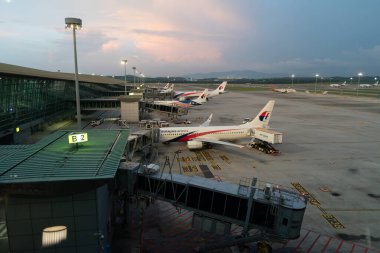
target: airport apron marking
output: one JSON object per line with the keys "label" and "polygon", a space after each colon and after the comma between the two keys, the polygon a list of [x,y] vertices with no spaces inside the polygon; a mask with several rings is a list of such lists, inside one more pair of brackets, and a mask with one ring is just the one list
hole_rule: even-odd
{"label": "airport apron marking", "polygon": [[330,225],[336,229],[344,229],[345,227],[333,214],[323,213],[322,216],[323,217],[328,221]]}
{"label": "airport apron marking", "polygon": [[308,202],[313,205],[319,206],[320,205],[319,201],[317,201],[315,197],[304,188],[300,183],[296,182],[291,182],[292,186],[308,199]]}
{"label": "airport apron marking", "polygon": [[321,207],[321,205],[319,201],[301,185],[301,184],[297,182],[293,182],[291,183],[294,188],[303,195],[306,196],[310,204],[315,205],[322,213],[321,215],[333,228],[338,229],[343,229],[346,227],[332,214],[327,213],[325,209]]}

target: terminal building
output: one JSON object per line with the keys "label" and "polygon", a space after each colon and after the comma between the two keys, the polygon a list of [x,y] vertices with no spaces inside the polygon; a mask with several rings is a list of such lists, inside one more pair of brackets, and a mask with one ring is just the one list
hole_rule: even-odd
{"label": "terminal building", "polygon": [[[75,119],[75,75],[71,73],[54,72],[46,71],[0,63],[0,144],[17,144],[22,143],[33,133],[43,128],[44,124],[65,119]],[[165,106],[156,106],[140,101],[143,96],[154,99],[156,97],[162,99],[172,94],[162,94],[153,88],[149,88],[147,94],[139,90],[133,90],[133,85],[127,84],[122,80],[96,75],[90,75],[80,74],[79,77],[81,108],[81,114],[91,113],[95,110],[103,110],[119,108],[121,111],[121,119],[134,122],[138,122],[145,107],[149,106],[149,109],[165,111],[172,115],[180,113],[181,114],[187,113],[181,108]]]}
{"label": "terminal building", "polygon": [[[246,184],[234,185],[209,179],[190,176],[162,173],[146,165],[126,162],[125,153],[129,138],[129,130],[103,130],[92,129],[78,132],[59,130],[34,144],[26,145],[0,145],[0,251],[16,253],[29,252],[79,252],[83,253],[98,252],[109,252],[115,228],[128,225],[128,210],[143,208],[127,202],[129,197],[159,199],[193,212],[193,222],[199,230],[211,226],[215,230],[210,232],[228,235],[232,224],[237,224],[245,228],[247,240],[249,228],[257,227],[280,239],[295,239],[299,237],[307,200],[296,192],[267,185],[263,187],[256,185],[256,179]],[[231,246],[236,242],[232,241],[227,246]],[[250,240],[260,240],[257,236]]]}
{"label": "terminal building", "polygon": [[[75,78],[74,74],[68,73],[45,71],[1,63],[0,64],[0,143],[19,143],[33,132],[39,129],[41,125],[50,121],[58,120],[75,115]],[[117,96],[123,94],[124,86],[124,82],[113,78],[93,75],[84,75],[80,74],[79,77],[81,98],[95,98],[112,95]]]}
{"label": "terminal building", "polygon": [[[70,131],[58,131],[34,144],[28,145],[8,145],[0,147],[0,252],[40,252],[44,248],[50,252],[104,252],[109,246],[111,231],[114,206],[117,202],[117,186],[114,182],[115,176],[121,160],[128,140],[129,132],[125,130],[91,130],[86,131],[86,142],[70,143],[70,138],[78,138]],[[64,241],[57,247],[48,247],[58,240]]]}
{"label": "terminal building", "polygon": [[[253,227],[258,227],[280,238],[293,239],[299,237],[307,200],[295,192],[281,189],[273,189],[269,184],[261,188],[253,183],[233,185],[208,179],[161,173],[150,170],[144,170],[144,165],[127,161],[132,140],[137,143],[130,129],[95,129],[59,130],[33,144],[25,145],[16,145],[24,142],[34,131],[38,131],[46,123],[67,117],[72,119],[75,113],[74,74],[43,71],[4,64],[0,64],[0,144],[14,144],[12,145],[0,145],[0,252],[24,253],[29,252],[110,252],[113,234],[118,224],[125,224],[128,219],[128,210],[132,208],[127,202],[127,197],[133,196],[163,200],[194,212],[193,224],[214,224],[213,228],[223,226],[225,233],[229,232],[230,224],[234,223],[244,227],[246,232]],[[136,112],[142,109],[137,96],[114,98],[124,94],[124,82],[111,78],[87,75],[79,75],[81,97],[88,107],[101,105],[106,108],[120,108],[122,116],[131,121],[136,121],[140,118]],[[173,114],[173,108],[157,108],[148,106],[149,110],[158,110]],[[143,133],[141,139],[148,143],[144,138],[151,135]]]}

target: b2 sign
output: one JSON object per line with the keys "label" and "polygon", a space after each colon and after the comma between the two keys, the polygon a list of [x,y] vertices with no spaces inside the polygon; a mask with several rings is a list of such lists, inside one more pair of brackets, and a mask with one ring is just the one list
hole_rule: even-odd
{"label": "b2 sign", "polygon": [[88,140],[88,134],[86,133],[73,133],[68,135],[69,144],[76,143],[87,142]]}

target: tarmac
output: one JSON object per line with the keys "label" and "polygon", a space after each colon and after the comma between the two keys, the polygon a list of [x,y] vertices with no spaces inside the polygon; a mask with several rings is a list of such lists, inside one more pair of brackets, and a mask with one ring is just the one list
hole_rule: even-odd
{"label": "tarmac", "polygon": [[[206,149],[199,151],[189,151],[185,143],[158,144],[158,162],[165,171],[169,170],[166,159],[172,163],[172,172],[209,177],[219,181],[238,183],[243,178],[257,177],[259,181],[293,188],[308,196],[309,202],[305,213],[300,239],[283,242],[271,242],[274,252],[380,252],[380,100],[372,98],[300,93],[286,94],[264,91],[260,92],[231,92],[212,98],[208,103],[190,109],[189,114],[181,118],[192,121],[192,125],[200,125],[213,112],[212,125],[240,125],[245,117],[254,118],[270,98],[276,101],[270,124],[271,128],[283,134],[283,143],[274,146],[282,152],[276,156],[265,154],[259,151],[246,148],[241,149],[222,145],[214,145],[212,149]],[[138,229],[132,243],[127,241],[119,242],[123,252],[191,252],[200,245],[225,239],[213,235],[201,233],[191,227],[192,211],[180,210],[168,203],[157,201],[144,210],[142,230]],[[105,123],[99,128],[119,128],[110,121]],[[242,231],[241,227],[233,226],[231,233],[236,236]],[[166,120],[165,114],[151,114],[150,117]],[[117,117],[119,112],[106,112],[106,117]],[[206,174],[198,165],[206,165],[211,169]],[[248,143],[249,139],[239,141],[242,144]],[[185,126],[172,123],[171,126]],[[231,252],[227,249],[219,252]]]}
{"label": "tarmac", "polygon": [[[228,146],[216,145],[213,148],[195,152],[189,151],[184,143],[173,143],[169,145],[159,144],[160,165],[164,165],[166,157],[174,161],[172,171],[189,175],[205,176],[198,165],[207,164],[215,180],[237,183],[244,177],[250,178],[257,177],[259,181],[270,182],[274,185],[280,185],[294,188],[309,197],[309,201],[303,222],[301,237],[295,241],[273,247],[279,252],[379,252],[380,246],[380,134],[380,100],[371,98],[299,93],[291,94],[274,93],[275,92],[231,92],[212,98],[208,103],[190,110],[185,119],[192,120],[192,125],[199,125],[213,112],[213,118],[210,125],[240,125],[243,119],[249,117],[253,119],[270,98],[276,101],[270,124],[271,128],[283,133],[283,143],[274,146],[282,152],[277,156],[272,156],[259,151],[246,148],[240,149]],[[249,139],[239,142],[247,143]],[[178,156],[173,159],[177,150]]]}

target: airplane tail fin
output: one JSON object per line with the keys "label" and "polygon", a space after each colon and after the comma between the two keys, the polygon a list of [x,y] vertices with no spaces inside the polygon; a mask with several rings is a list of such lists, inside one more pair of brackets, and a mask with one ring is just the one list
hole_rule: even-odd
{"label": "airplane tail fin", "polygon": [[198,104],[202,104],[206,102],[207,102],[207,95],[208,89],[205,89],[196,99],[192,100],[192,103]]}
{"label": "airplane tail fin", "polygon": [[239,126],[244,127],[255,128],[262,127],[268,127],[269,123],[271,117],[275,102],[274,100],[271,100],[267,102],[267,103],[252,121],[248,122]]}
{"label": "airplane tail fin", "polygon": [[205,89],[200,95],[198,98],[199,101],[204,103],[207,102],[207,95],[208,89]]}
{"label": "airplane tail fin", "polygon": [[211,113],[207,120],[200,125],[202,127],[208,127],[209,126],[212,119],[213,113]]}
{"label": "airplane tail fin", "polygon": [[168,82],[163,88],[164,90],[168,89],[170,84]]}
{"label": "airplane tail fin", "polygon": [[227,84],[227,81],[223,81],[216,89],[216,91],[220,92],[218,93],[223,93],[225,88]]}

